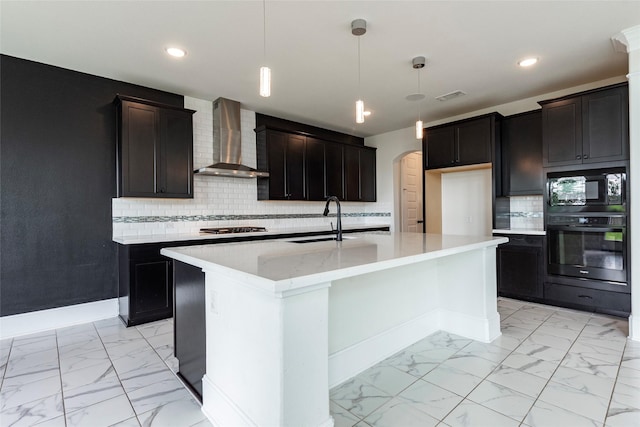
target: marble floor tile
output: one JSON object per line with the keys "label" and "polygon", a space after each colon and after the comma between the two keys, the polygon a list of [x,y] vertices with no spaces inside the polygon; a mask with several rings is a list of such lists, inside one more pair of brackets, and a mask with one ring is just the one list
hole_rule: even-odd
{"label": "marble floor tile", "polygon": [[467,345],[472,342],[472,340],[457,335],[442,331],[440,331],[431,335],[425,339],[434,345],[435,347],[444,348],[456,349],[457,350],[461,349]]}
{"label": "marble floor tile", "polygon": [[555,311],[550,318],[563,318],[571,320],[582,323],[584,326],[593,317],[592,313],[575,310],[567,308],[558,307],[554,307]]}
{"label": "marble floor tile", "polygon": [[558,362],[562,361],[566,354],[566,351],[545,345],[541,345],[531,341],[526,340],[513,351],[516,353],[523,354],[540,359],[552,362]]}
{"label": "marble floor tile", "polygon": [[622,359],[621,367],[629,368],[631,369],[640,370],[640,355],[631,355],[627,353],[626,352]]}
{"label": "marble floor tile", "polygon": [[34,425],[34,427],[66,427],[66,421],[64,416],[58,416],[58,417],[50,419]]}
{"label": "marble floor tile", "polygon": [[543,320],[533,321],[531,319],[525,318],[521,316],[517,316],[517,313],[512,314],[512,315],[501,321],[501,327],[515,327],[527,330],[531,332],[538,328],[543,322]]}
{"label": "marble floor tile", "polygon": [[617,383],[621,383],[638,388],[640,388],[640,370],[631,369],[626,367],[620,367],[617,378]]}
{"label": "marble floor tile", "polygon": [[56,349],[57,345],[57,339],[56,339],[55,333],[51,335],[39,336],[28,339],[14,340],[14,344],[11,348],[11,357],[13,358],[38,352],[48,350]]}
{"label": "marble floor tile", "polygon": [[65,391],[90,384],[109,378],[115,378],[116,376],[113,366],[109,360],[105,360],[98,364],[84,368],[67,372],[62,374],[62,380],[63,390]]}
{"label": "marble floor tile", "polygon": [[377,388],[386,392],[391,395],[395,395],[399,393],[417,380],[417,378],[407,373],[393,367],[387,366],[375,366],[368,369],[357,376],[361,380],[370,384]]}
{"label": "marble floor tile", "polygon": [[136,416],[126,395],[123,394],[118,396],[98,403],[70,413],[66,413],[67,427],[76,427],[90,426],[94,427],[105,426],[109,426],[129,419]]}
{"label": "marble floor tile", "polygon": [[173,322],[166,320],[162,320],[141,325],[136,327],[139,332],[147,339],[154,336],[167,334],[169,333],[173,333]]}
{"label": "marble floor tile", "polygon": [[83,341],[82,340],[70,343],[64,346],[59,347],[59,351],[60,357],[72,357],[104,349],[104,347],[100,339],[90,334],[90,339]]}
{"label": "marble floor tile", "polygon": [[120,373],[119,377],[123,387],[127,393],[129,393],[135,390],[146,387],[152,384],[173,379],[175,376],[171,371],[167,369],[167,365],[159,362],[158,364],[152,365],[137,369],[134,369],[127,372]]}
{"label": "marble floor tile", "polygon": [[484,406],[509,417],[519,422],[523,420],[534,403],[535,399],[522,393],[489,381],[482,381],[467,397],[467,399]]}
{"label": "marble floor tile", "polygon": [[46,350],[17,356],[10,355],[5,372],[5,381],[12,379],[26,383],[49,377],[55,375],[59,375],[59,366],[57,349]]}
{"label": "marble floor tile", "polygon": [[560,338],[565,339],[569,341],[569,343],[573,342],[578,336],[580,334],[580,330],[575,330],[564,326],[560,326],[560,324],[549,323],[545,322],[532,334],[534,335],[539,334],[543,334]]}
{"label": "marble floor tile", "polygon": [[372,427],[395,427],[399,426],[408,427],[434,427],[440,424],[438,420],[423,412],[417,407],[400,399],[395,398],[378,409],[364,419],[365,422]]}
{"label": "marble floor tile", "polygon": [[441,365],[423,377],[424,380],[450,391],[461,396],[465,396],[479,384],[483,379],[467,372],[445,365]]}
{"label": "marble floor tile", "polygon": [[422,380],[418,380],[396,397],[406,404],[414,407],[436,419],[442,419],[456,406],[463,400],[463,397],[426,381]]}
{"label": "marble floor tile", "polygon": [[442,366],[446,366],[458,369],[479,377],[484,378],[500,364],[472,354],[465,354],[457,353],[442,363]]}
{"label": "marble floor tile", "polygon": [[59,393],[34,401],[0,411],[0,425],[13,427],[32,426],[42,422],[60,417],[63,413],[62,394]]}
{"label": "marble floor tile", "polygon": [[501,385],[534,398],[538,396],[545,386],[547,382],[547,380],[538,376],[509,367],[503,364],[494,370],[486,379],[497,384]]}
{"label": "marble floor tile", "polygon": [[604,423],[608,407],[609,399],[590,394],[580,390],[553,382],[550,382],[544,389],[538,399],[550,404],[559,406],[573,412],[587,417],[597,422]]}
{"label": "marble floor tile", "polygon": [[501,307],[499,306],[497,310],[500,316],[500,319],[503,320],[507,318],[509,316],[517,311],[517,310],[512,308],[506,307]]}
{"label": "marble floor tile", "polygon": [[332,401],[330,401],[330,413],[334,420],[334,427],[351,427],[358,423],[360,419],[352,414],[348,411]]}
{"label": "marble floor tile", "polygon": [[613,401],[608,413],[605,424],[608,427],[634,427],[638,425],[638,420],[640,420],[640,409],[623,407],[616,406]]}
{"label": "marble floor tile", "polygon": [[502,363],[504,366],[516,369],[520,371],[535,375],[544,379],[549,379],[553,374],[559,365],[559,362],[551,362],[535,358],[527,355],[516,353],[511,353]]}
{"label": "marble floor tile", "polygon": [[493,362],[498,363],[502,362],[511,352],[511,351],[496,345],[475,341],[458,351],[457,355],[474,355]]}
{"label": "marble floor tile", "polygon": [[481,426],[504,427],[515,427],[519,426],[519,422],[513,419],[473,402],[465,399],[461,404],[456,407],[443,421],[448,425],[452,427],[472,427]]}
{"label": "marble floor tile", "polygon": [[170,334],[165,334],[153,336],[146,339],[147,341],[164,361],[169,357],[174,355],[173,338],[173,333],[168,333]]}
{"label": "marble floor tile", "polygon": [[595,325],[608,328],[613,328],[620,331],[625,335],[628,336],[628,321],[617,317],[608,316],[604,315],[595,314],[589,319],[588,323],[591,325]]}
{"label": "marble floor tile", "polygon": [[575,337],[568,338],[555,335],[548,334],[543,332],[540,327],[529,336],[523,343],[523,345],[529,344],[534,345],[545,346],[560,350],[566,352],[570,349]]}
{"label": "marble floor tile", "polygon": [[548,427],[555,426],[578,427],[602,427],[603,423],[596,421],[554,405],[538,400],[534,405],[527,415],[524,420],[524,425],[532,427]]}
{"label": "marble floor tile", "polygon": [[26,403],[41,400],[47,397],[61,393],[61,384],[59,375],[27,383],[4,384],[0,392],[0,410],[3,411],[9,408],[17,407]]}
{"label": "marble floor tile", "polygon": [[344,408],[357,417],[362,418],[366,417],[378,408],[392,399],[391,395],[369,384],[364,382],[358,378],[354,378],[333,389],[330,393],[330,398],[337,404]]}
{"label": "marble floor tile", "polygon": [[568,353],[561,363],[561,365],[593,375],[605,378],[615,379],[618,373],[619,365],[615,363],[608,362],[593,358],[583,354]]}
{"label": "marble floor tile", "polygon": [[522,301],[512,299],[503,297],[499,297],[497,301],[497,305],[499,306],[512,308],[517,310],[518,309],[522,308],[526,303]]}
{"label": "marble floor tile", "polygon": [[179,426],[191,426],[207,419],[203,412],[202,413],[200,404],[189,398],[177,400],[158,407],[150,411],[138,415],[138,419],[143,426],[150,427]]}
{"label": "marble floor tile", "polygon": [[112,343],[105,346],[109,357],[113,360],[125,357],[133,357],[136,353],[153,351],[153,347],[144,339],[133,339],[129,340],[125,340]]}
{"label": "marble floor tile", "polygon": [[393,367],[411,375],[417,378],[420,378],[438,366],[441,361],[434,360],[430,358],[426,357],[419,353],[414,353],[407,351],[403,351],[381,362],[381,364]]}
{"label": "marble floor tile", "polygon": [[583,355],[583,356],[608,362],[618,364],[621,362],[623,352],[622,351],[585,343],[578,339],[574,343],[568,353]]}
{"label": "marble floor tile", "polygon": [[132,405],[137,415],[154,410],[160,407],[176,401],[187,399],[192,399],[191,395],[177,378],[172,378],[144,387],[132,391],[127,394]]}
{"label": "marble floor tile", "polygon": [[138,340],[143,337],[142,335],[136,328],[132,327],[133,328],[120,328],[108,329],[102,330],[98,329],[98,332],[102,341],[107,349],[111,346],[115,345],[119,345],[123,344],[127,342]]}
{"label": "marble floor tile", "polygon": [[71,389],[64,392],[65,412],[73,412],[98,403],[125,394],[124,390],[116,375],[95,381],[88,384]]}
{"label": "marble floor tile", "polygon": [[551,378],[551,381],[571,387],[579,390],[588,393],[608,399],[610,398],[614,386],[615,380],[610,378],[604,378],[587,373],[562,366],[560,366]]}
{"label": "marble floor tile", "polygon": [[102,348],[94,351],[73,356],[60,356],[60,369],[63,375],[69,372],[101,364],[109,361],[110,360],[106,351]]}
{"label": "marble floor tile", "polygon": [[123,421],[115,423],[108,427],[140,427],[141,425],[137,417],[133,417]]}
{"label": "marble floor tile", "polygon": [[578,339],[589,344],[590,344],[617,350],[623,350],[627,340],[628,333],[615,327],[611,327],[589,324],[585,326]]}
{"label": "marble floor tile", "polygon": [[[640,410],[640,387],[636,387],[628,385],[621,383],[617,383],[615,387],[613,392],[612,401],[615,401],[618,406],[622,406],[635,409]],[[639,423],[640,425],[640,418]]]}

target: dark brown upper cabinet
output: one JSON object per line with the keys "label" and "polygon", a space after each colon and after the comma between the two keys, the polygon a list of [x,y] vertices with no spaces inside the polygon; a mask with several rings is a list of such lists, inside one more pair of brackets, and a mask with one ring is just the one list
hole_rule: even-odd
{"label": "dark brown upper cabinet", "polygon": [[548,167],[628,160],[629,141],[628,110],[628,85],[623,83],[558,99],[541,102],[542,108],[543,152],[543,166]]}
{"label": "dark brown upper cabinet", "polygon": [[496,131],[496,123],[499,123],[501,116],[496,113],[438,126],[426,129],[423,146],[425,169],[436,169],[485,163],[495,162],[495,151],[499,146],[499,127]]}
{"label": "dark brown upper cabinet", "polygon": [[336,196],[343,201],[376,201],[375,153],[377,149],[370,147],[364,147],[362,139],[343,134],[268,116],[257,114],[257,163],[260,170],[269,170],[269,178],[257,178],[258,200],[298,200],[321,201],[330,196]]}
{"label": "dark brown upper cabinet", "polygon": [[267,130],[264,136],[266,140],[265,144],[267,169],[271,176],[267,179],[259,179],[259,185],[263,184],[258,193],[258,200],[306,200],[305,171],[305,153],[306,137],[278,131]]}
{"label": "dark brown upper cabinet", "polygon": [[120,95],[116,98],[118,122],[117,145],[117,197],[189,198],[193,198],[193,138],[192,115],[195,111]]}
{"label": "dark brown upper cabinet", "polygon": [[544,181],[542,161],[542,115],[541,110],[529,112],[506,117],[501,121],[503,190],[505,196],[528,195],[538,195],[543,193]]}

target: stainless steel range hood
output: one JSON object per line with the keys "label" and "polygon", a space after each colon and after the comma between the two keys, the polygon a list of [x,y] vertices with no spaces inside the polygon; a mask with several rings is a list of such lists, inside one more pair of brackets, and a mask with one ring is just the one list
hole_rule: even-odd
{"label": "stainless steel range hood", "polygon": [[235,101],[224,98],[219,98],[213,102],[213,154],[214,164],[206,167],[195,170],[194,173],[205,175],[245,178],[268,177],[270,173],[258,171],[248,166],[242,164],[241,145],[241,132],[240,103]]}

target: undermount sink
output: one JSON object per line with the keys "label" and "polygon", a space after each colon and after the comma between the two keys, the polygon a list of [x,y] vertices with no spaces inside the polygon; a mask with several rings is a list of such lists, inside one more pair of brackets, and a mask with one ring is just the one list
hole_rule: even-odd
{"label": "undermount sink", "polygon": [[[317,242],[337,240],[335,236],[331,236],[333,237],[317,237],[308,239],[296,240],[290,240],[287,242],[294,243],[308,243]],[[348,240],[355,239],[355,237],[351,237],[343,236],[343,240]]]}

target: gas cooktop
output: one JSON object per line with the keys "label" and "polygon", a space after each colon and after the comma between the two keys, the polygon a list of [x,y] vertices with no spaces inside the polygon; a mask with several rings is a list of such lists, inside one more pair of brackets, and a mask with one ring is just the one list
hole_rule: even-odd
{"label": "gas cooktop", "polygon": [[265,227],[243,226],[241,227],[231,227],[209,228],[201,228],[200,231],[201,233],[214,234],[231,234],[238,233],[261,232],[265,232],[267,231]]}

